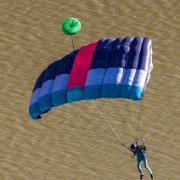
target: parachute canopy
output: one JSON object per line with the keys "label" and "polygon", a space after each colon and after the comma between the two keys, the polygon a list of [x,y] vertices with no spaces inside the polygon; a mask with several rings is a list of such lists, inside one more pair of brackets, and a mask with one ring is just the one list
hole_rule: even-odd
{"label": "parachute canopy", "polygon": [[34,119],[48,111],[53,107],[72,102],[82,100],[86,100],[100,98],[125,98],[133,100],[141,100],[145,92],[146,86],[150,77],[150,73],[152,69],[152,43],[151,39],[142,37],[125,37],[116,39],[110,38],[104,38],[83,46],[79,49],[72,52],[61,59],[54,62],[45,69],[38,78],[33,89],[29,110],[30,116]]}

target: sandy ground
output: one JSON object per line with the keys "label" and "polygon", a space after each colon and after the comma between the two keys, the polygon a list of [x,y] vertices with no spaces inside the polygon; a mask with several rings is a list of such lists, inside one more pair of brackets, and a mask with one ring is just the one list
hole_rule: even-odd
{"label": "sandy ground", "polygon": [[[180,130],[180,120],[179,99],[180,95],[179,52],[179,10],[179,0],[170,1],[162,0],[149,2],[144,0],[140,2],[136,0],[129,1],[100,1],[96,0],[88,1],[65,1],[61,0],[47,1],[24,0],[14,1],[8,0],[1,3],[0,8],[0,35],[1,39],[0,44],[1,53],[0,66],[0,124],[0,156],[1,160],[0,167],[0,179],[5,180],[128,180],[139,179],[136,167],[136,160],[131,159],[131,154],[123,147],[119,143],[107,123],[111,125],[122,141],[129,145],[133,140],[135,134],[145,139],[148,148],[147,152],[149,164],[153,171],[156,180],[180,180],[179,166]],[[61,32],[60,25],[63,19],[70,16],[76,16],[82,23],[82,31],[74,39],[76,48],[92,41],[103,37],[144,36],[153,38],[153,59],[154,67],[142,107],[142,123],[135,118],[134,103],[130,102],[132,117],[128,116],[126,101],[121,99],[103,99],[96,101],[80,102],[69,104],[55,108],[45,115],[43,120],[37,121],[30,120],[28,109],[31,93],[35,80],[43,69],[54,60],[61,58],[72,50],[70,38]],[[150,179],[148,174],[145,170],[145,179]]]}

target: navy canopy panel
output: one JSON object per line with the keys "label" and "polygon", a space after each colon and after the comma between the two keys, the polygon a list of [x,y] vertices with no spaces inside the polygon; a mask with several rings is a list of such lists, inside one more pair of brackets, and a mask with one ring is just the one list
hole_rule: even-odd
{"label": "navy canopy panel", "polygon": [[32,94],[29,110],[31,117],[35,118],[51,109],[52,107],[75,101],[87,99],[106,98],[125,98],[135,100],[141,100],[144,94],[150,75],[153,66],[152,63],[152,43],[151,39],[142,37],[125,37],[116,39],[110,38],[106,38],[98,40],[84,46],[61,59],[49,65],[42,73],[37,80],[34,88]]}

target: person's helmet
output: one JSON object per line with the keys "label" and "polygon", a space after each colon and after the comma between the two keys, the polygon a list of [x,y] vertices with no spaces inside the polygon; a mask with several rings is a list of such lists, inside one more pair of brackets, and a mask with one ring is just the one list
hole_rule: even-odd
{"label": "person's helmet", "polygon": [[130,149],[133,150],[136,148],[134,144],[131,144]]}

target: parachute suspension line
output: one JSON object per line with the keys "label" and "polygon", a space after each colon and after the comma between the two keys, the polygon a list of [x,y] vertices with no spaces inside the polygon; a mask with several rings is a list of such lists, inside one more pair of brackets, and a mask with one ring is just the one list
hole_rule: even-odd
{"label": "parachute suspension line", "polygon": [[74,41],[72,36],[71,34],[71,38],[73,50],[74,52]]}
{"label": "parachute suspension line", "polygon": [[138,139],[139,133],[138,128],[138,124],[139,126],[138,121],[139,121],[138,118],[139,109],[137,103],[139,102],[133,101],[133,103],[132,107],[133,105],[132,109],[135,126],[135,131],[137,140]]}
{"label": "parachute suspension line", "polygon": [[120,116],[122,117],[123,121],[127,123],[128,126],[133,134],[134,138],[136,138],[136,134],[134,132],[133,128],[130,124],[126,118],[125,118],[123,113],[120,113],[120,110],[121,108],[118,102],[116,102],[117,108],[118,106]]}
{"label": "parachute suspension line", "polygon": [[142,116],[142,111],[143,99],[142,99],[139,104],[139,108],[138,111],[139,109],[138,116],[139,126],[138,124],[139,128],[139,131],[143,132],[142,133],[141,137],[143,140],[144,132],[145,134],[144,130]]}
{"label": "parachute suspension line", "polygon": [[105,117],[102,111],[101,112],[101,108],[98,108],[98,106],[95,101],[94,104],[96,108],[96,109],[100,114],[104,121],[111,130],[113,134],[117,139],[120,145],[124,147],[130,151],[129,147],[123,143],[122,139],[120,137],[115,131],[114,129],[109,122]]}
{"label": "parachute suspension line", "polygon": [[[137,112],[135,113],[135,110],[134,112],[136,115],[137,116],[133,116],[134,118],[135,134],[136,134],[135,139],[136,140],[143,140],[144,132],[142,117],[142,113],[141,115],[142,110],[142,106],[143,100],[139,101],[141,102],[134,102],[134,109],[135,109],[136,106],[137,108]],[[130,112],[130,106],[128,102],[129,110],[129,114]]]}
{"label": "parachute suspension line", "polygon": [[136,118],[135,117],[131,115],[131,110],[129,101],[128,99],[126,105],[127,103],[127,110],[130,120],[133,124],[134,128],[134,135],[135,133],[134,139],[135,139],[139,138],[137,136],[137,125]]}

